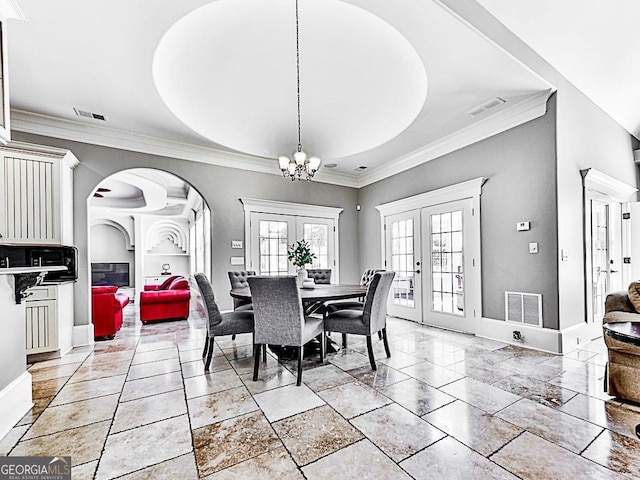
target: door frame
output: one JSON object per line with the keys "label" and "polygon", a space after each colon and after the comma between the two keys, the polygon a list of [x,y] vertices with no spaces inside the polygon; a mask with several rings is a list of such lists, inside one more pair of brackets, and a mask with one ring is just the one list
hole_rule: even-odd
{"label": "door frame", "polygon": [[386,236],[384,227],[387,216],[424,208],[463,199],[472,199],[472,220],[468,232],[473,235],[477,235],[478,241],[474,242],[473,251],[469,252],[473,259],[473,270],[466,275],[469,287],[465,292],[469,301],[468,308],[473,311],[474,325],[475,332],[479,332],[482,312],[481,240],[480,235],[480,198],[482,191],[482,187],[487,180],[484,176],[477,178],[380,205],[374,207],[380,212],[380,230],[381,264],[386,266]]}
{"label": "door frame", "polygon": [[340,274],[339,229],[339,215],[344,209],[336,207],[332,207],[257,199],[242,197],[239,199],[243,206],[245,217],[244,242],[245,270],[250,264],[251,258],[251,213],[257,213],[274,214],[331,219],[334,220],[335,267],[332,273],[332,281],[339,284]]}
{"label": "door frame", "polygon": [[[601,336],[601,322],[596,322],[593,317],[593,300],[591,288],[592,278],[592,243],[591,226],[592,221],[591,200],[596,200],[608,203],[614,202],[619,203],[624,211],[624,205],[629,202],[631,197],[638,189],[626,183],[616,179],[596,169],[590,168],[581,170],[583,189],[583,224],[584,258],[584,300],[585,316],[584,320],[593,338]],[[618,224],[620,228],[618,235],[621,244],[617,254],[620,258],[623,252],[628,246],[624,244],[625,238],[622,231],[622,219],[620,218]],[[621,276],[624,270],[620,262],[619,269]]]}

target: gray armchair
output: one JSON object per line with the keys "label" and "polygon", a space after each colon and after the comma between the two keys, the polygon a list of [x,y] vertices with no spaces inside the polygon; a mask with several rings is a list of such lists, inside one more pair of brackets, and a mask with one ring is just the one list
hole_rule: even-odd
{"label": "gray armchair", "polygon": [[381,331],[387,358],[391,356],[388,344],[386,325],[387,299],[396,272],[379,272],[375,274],[368,288],[363,309],[350,309],[340,310],[329,314],[325,313],[324,320],[324,327],[326,332],[338,332],[343,334],[350,334],[365,335],[367,340],[367,348],[372,371],[377,369],[373,353],[371,335]]}
{"label": "gray armchair", "polygon": [[309,279],[313,279],[316,284],[331,284],[331,277],[332,269],[307,269],[308,277]]}
{"label": "gray armchair", "polygon": [[294,346],[298,348],[298,366],[297,385],[301,386],[302,370],[303,345],[319,336],[321,349],[321,362],[324,361],[324,345],[325,347],[322,318],[305,317],[300,294],[294,276],[270,277],[253,276],[248,279],[250,287],[254,309],[255,333],[255,343],[254,352],[255,360],[253,380],[257,381],[260,352],[263,345],[265,349],[267,344],[283,346]]}
{"label": "gray armchair", "polygon": [[208,371],[213,355],[215,336],[234,335],[244,333],[252,333],[254,330],[254,315],[252,310],[245,310],[229,312],[220,312],[216,302],[214,293],[210,283],[205,275],[201,273],[196,273],[195,278],[206,306],[208,316],[207,329],[207,338],[205,342],[202,358],[206,358],[205,367],[205,371]]}

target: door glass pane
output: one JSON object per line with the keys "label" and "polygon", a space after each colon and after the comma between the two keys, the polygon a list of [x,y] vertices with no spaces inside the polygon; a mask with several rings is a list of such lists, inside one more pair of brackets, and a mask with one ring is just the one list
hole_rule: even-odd
{"label": "door glass pane", "polygon": [[592,214],[592,296],[594,321],[600,321],[604,313],[604,308],[605,300],[608,290],[608,275],[609,263],[608,240],[608,205],[598,201],[592,200],[591,210]]}
{"label": "door glass pane", "polygon": [[392,270],[396,272],[393,284],[393,303],[397,305],[408,306],[406,307],[415,308],[414,295],[414,268],[413,245],[414,240],[413,235],[414,230],[413,219],[396,221],[391,223],[391,235],[390,239],[392,255]]}
{"label": "door glass pane", "polygon": [[448,212],[430,215],[431,233],[431,272],[432,282],[431,287],[432,311],[463,316],[464,312],[463,230],[462,209]]}
{"label": "door glass pane", "polygon": [[288,264],[286,248],[288,240],[288,229],[287,222],[283,222],[266,220],[259,220],[259,242],[260,246],[259,255],[260,275],[286,275],[288,272]]}
{"label": "door glass pane", "polygon": [[309,243],[311,250],[315,255],[313,262],[309,268],[320,268],[324,269],[331,268],[329,264],[328,246],[329,240],[329,230],[328,225],[323,224],[303,223],[303,239]]}

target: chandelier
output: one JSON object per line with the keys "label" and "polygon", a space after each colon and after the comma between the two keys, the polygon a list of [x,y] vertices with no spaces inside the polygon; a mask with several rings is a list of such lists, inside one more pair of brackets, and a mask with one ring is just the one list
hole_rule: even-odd
{"label": "chandelier", "polygon": [[292,153],[291,157],[284,156],[280,156],[278,160],[279,167],[284,177],[289,177],[292,181],[305,179],[309,182],[319,168],[321,162],[319,158],[315,156],[309,157],[307,153],[303,150],[301,139],[300,74],[299,32],[299,21],[298,0],[295,1],[296,24],[296,69],[297,91],[297,127],[298,141],[296,150]]}

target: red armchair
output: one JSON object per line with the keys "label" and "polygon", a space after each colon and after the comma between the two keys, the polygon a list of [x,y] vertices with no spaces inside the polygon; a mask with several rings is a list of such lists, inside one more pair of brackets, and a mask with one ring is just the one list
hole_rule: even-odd
{"label": "red armchair", "polygon": [[129,298],[126,294],[117,292],[118,287],[114,286],[100,286],[98,287],[92,287],[92,321],[94,325],[94,337],[109,337],[113,338],[117,332],[121,328],[123,316],[122,310],[129,302]]}
{"label": "red armchair", "polygon": [[145,291],[140,293],[140,318],[143,324],[152,321],[170,320],[179,319],[187,319],[189,314],[190,287],[189,282],[185,277],[177,276],[168,279],[156,289],[145,287]]}

